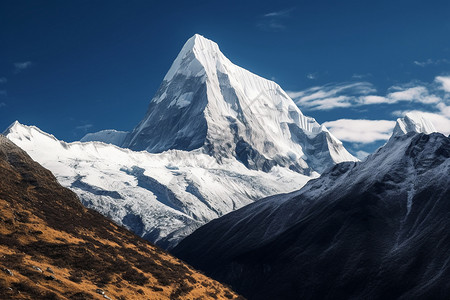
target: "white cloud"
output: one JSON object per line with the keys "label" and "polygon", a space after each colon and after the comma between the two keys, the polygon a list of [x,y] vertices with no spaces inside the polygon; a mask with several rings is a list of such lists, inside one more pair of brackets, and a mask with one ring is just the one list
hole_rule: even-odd
{"label": "white cloud", "polygon": [[361,79],[366,78],[372,76],[372,74],[370,73],[362,74],[358,74],[356,73],[352,75],[352,78],[355,79]]}
{"label": "white cloud", "polygon": [[3,84],[7,82],[7,78],[4,77],[0,77],[0,84]]}
{"label": "white cloud", "polygon": [[86,131],[94,126],[92,125],[94,124],[83,124],[85,125],[76,126],[75,128],[78,130]]}
{"label": "white cloud", "polygon": [[424,61],[414,61],[413,63],[418,66],[423,67],[425,67],[431,65],[449,64],[450,64],[450,60],[446,59],[439,59],[435,60],[431,59],[428,59]]}
{"label": "white cloud", "polygon": [[350,107],[351,105],[350,100],[349,102],[349,97],[345,96],[339,96],[335,97],[330,97],[322,99],[315,99],[312,101],[307,102],[303,102],[304,105],[316,110],[329,110],[334,108],[343,107]]}
{"label": "white cloud", "polygon": [[364,160],[370,153],[367,152],[362,150],[360,150],[355,153],[357,158],[361,160]]}
{"label": "white cloud", "polygon": [[290,13],[295,9],[293,8],[289,8],[291,9],[288,9],[277,11],[270,12],[260,16],[260,21],[255,25],[259,28],[266,31],[272,31],[276,32],[278,31],[282,31],[286,29],[286,27],[284,24],[285,20],[289,18],[290,17]]}
{"label": "white cloud", "polygon": [[30,61],[26,61],[24,62],[20,62],[14,63],[15,70],[13,71],[16,73],[18,73],[32,66],[32,62]]}
{"label": "white cloud", "polygon": [[[401,102],[415,102],[423,104],[436,106],[446,100],[450,99],[450,95],[443,95],[442,90],[446,92],[450,92],[450,76],[437,76],[434,83],[427,84],[412,82],[404,85],[400,85],[389,87],[387,95],[376,95],[377,90],[371,83],[365,82],[343,83],[312,87],[301,91],[287,91],[288,95],[297,103],[300,108],[307,108],[310,110],[329,110],[334,108],[366,105],[385,104],[393,104]],[[436,87],[437,82],[441,89]],[[314,78],[313,73],[310,78]]]}
{"label": "white cloud", "polygon": [[440,98],[432,94],[430,94],[427,88],[423,86],[416,86],[407,88],[396,86],[390,88],[390,90],[395,90],[395,92],[388,93],[387,97],[390,103],[395,103],[401,101],[413,101],[420,102],[425,104],[436,103],[440,101]]}
{"label": "white cloud", "polygon": [[[353,107],[365,105],[390,104],[397,104],[396,109],[392,114],[402,118],[406,112],[414,111],[418,113],[418,107],[423,115],[432,122],[438,131],[446,135],[450,134],[450,76],[437,76],[432,83],[411,82],[407,84],[390,87],[385,95],[376,95],[374,86],[370,83],[364,82],[333,84],[312,87],[302,91],[292,91],[288,93],[301,109],[306,108],[310,110],[330,110],[334,108]],[[386,120],[371,120],[342,119],[323,123],[334,135],[342,141],[365,144],[381,140],[387,140],[391,135],[395,122]],[[411,105],[421,104],[416,108],[411,109]]]}
{"label": "white cloud", "polygon": [[353,105],[361,95],[366,95],[370,93],[377,92],[371,83],[365,82],[357,82],[354,83],[328,84],[330,85],[312,87],[302,91],[287,91],[288,95],[295,101],[300,108],[306,107],[312,110],[327,110],[339,107],[348,107]]}
{"label": "white cloud", "polygon": [[271,18],[276,17],[288,17],[293,9],[292,7],[291,9],[287,9],[278,11],[271,12],[263,15],[263,17]]}
{"label": "white cloud", "polygon": [[442,85],[441,88],[445,91],[450,93],[450,76],[437,76],[434,80]]}
{"label": "white cloud", "polygon": [[372,95],[364,96],[359,98],[359,103],[363,105],[380,104],[382,103],[391,104],[397,103],[402,101],[417,102],[425,104],[431,104],[440,102],[442,99],[435,95],[430,93],[428,89],[424,86],[403,87],[399,86],[394,86],[388,89],[392,91],[385,96],[380,96]]}
{"label": "white cloud", "polygon": [[387,140],[391,135],[396,121],[381,120],[349,119],[339,119],[339,120],[322,123],[324,124],[334,136],[343,141],[359,143],[370,143],[381,140]]}
{"label": "white cloud", "polygon": [[448,118],[450,118],[450,106],[445,104],[446,103],[439,103],[438,102],[437,107],[440,111],[442,115]]}
{"label": "white cloud", "polygon": [[389,99],[385,97],[372,95],[368,95],[370,96],[364,96],[359,98],[359,103],[367,105],[374,104],[389,103]]}
{"label": "white cloud", "polygon": [[308,73],[306,77],[311,80],[317,79],[317,73]]}

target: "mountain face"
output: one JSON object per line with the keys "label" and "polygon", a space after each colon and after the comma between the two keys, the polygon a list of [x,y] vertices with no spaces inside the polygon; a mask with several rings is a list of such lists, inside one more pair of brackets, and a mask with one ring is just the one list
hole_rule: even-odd
{"label": "mountain face", "polygon": [[267,196],[294,191],[326,169],[339,162],[357,160],[347,152],[339,141],[313,119],[304,116],[295,104],[277,84],[253,74],[231,63],[220,51],[216,43],[196,35],[187,41],[165,77],[161,86],[150,104],[146,117],[131,133],[108,130],[86,135],[81,142],[66,143],[32,126],[24,126],[17,122],[6,130],[5,135],[28,153],[34,159],[53,172],[61,184],[76,192],[84,205],[95,210],[130,229],[137,234],[165,248],[171,248],[181,239],[209,221]]}
{"label": "mountain face", "polygon": [[239,297],[231,290],[201,274],[172,256],[105,218],[95,211],[83,207],[75,193],[61,186],[52,174],[30,158],[27,154],[0,134],[0,299],[193,299],[199,297],[225,299],[235,299]]}
{"label": "mountain face", "polygon": [[[173,253],[213,277],[229,284],[248,299],[443,299],[450,293],[448,254],[450,250],[450,218],[450,138],[438,133],[429,134],[410,132],[403,135],[396,134],[381,148],[362,162],[347,162],[339,164],[322,174],[320,178],[310,181],[300,190],[294,193],[269,197],[206,224],[185,239],[174,249]],[[414,123],[418,120],[410,117],[399,120],[397,127]],[[425,127],[414,126],[417,131]]]}
{"label": "mountain face", "polygon": [[346,151],[340,142],[312,118],[304,116],[292,100],[275,82],[264,79],[234,64],[223,55],[217,44],[199,35],[195,35],[187,41],[165,77],[159,89],[150,104],[146,116],[127,137],[122,146],[134,150],[146,150],[153,153],[157,153],[172,149],[187,150],[200,149],[204,152],[218,159],[234,157],[248,168],[267,172],[274,166],[279,165],[307,175],[315,171],[320,173],[327,168],[342,161],[357,161],[354,157]]}

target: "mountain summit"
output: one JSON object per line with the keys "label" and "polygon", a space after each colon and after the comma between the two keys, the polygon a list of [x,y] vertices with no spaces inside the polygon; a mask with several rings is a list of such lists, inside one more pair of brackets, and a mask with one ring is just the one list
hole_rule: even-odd
{"label": "mountain summit", "polygon": [[398,118],[395,126],[393,132],[393,136],[397,136],[406,134],[410,132],[421,133],[429,134],[436,131],[436,130],[433,124],[421,114],[413,112],[409,112],[402,118]]}
{"label": "mountain summit", "polygon": [[341,142],[331,135],[324,126],[319,125],[313,118],[305,117],[290,97],[274,82],[263,78],[235,65],[223,55],[216,43],[197,34],[187,41],[166,75],[158,91],[150,103],[146,116],[126,138],[122,146],[134,150],[146,150],[153,153],[162,152],[171,149],[188,150],[198,149],[220,160],[225,157],[234,157],[250,169],[268,171],[276,165],[290,168],[306,175],[313,171],[320,172],[336,163],[357,160],[346,151]]}

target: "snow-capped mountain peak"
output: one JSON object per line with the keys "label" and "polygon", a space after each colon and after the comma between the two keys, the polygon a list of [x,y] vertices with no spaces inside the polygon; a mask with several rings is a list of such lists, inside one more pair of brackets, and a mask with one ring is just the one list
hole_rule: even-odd
{"label": "snow-capped mountain peak", "polygon": [[426,118],[421,114],[416,112],[409,112],[402,118],[398,118],[392,136],[397,136],[407,134],[411,132],[429,134],[437,131],[431,121]]}
{"label": "snow-capped mountain peak", "polygon": [[308,174],[321,171],[336,163],[356,160],[327,130],[312,118],[305,116],[281,87],[273,81],[265,79],[233,64],[220,50],[216,43],[199,35],[194,35],[185,44],[169,70],[156,94],[150,103],[146,116],[126,138],[122,146],[136,150],[145,150],[156,153],[172,149],[187,150],[200,149],[218,160],[233,157],[240,161],[248,168],[267,171],[277,165],[294,169],[301,173]]}
{"label": "snow-capped mountain peak", "polygon": [[178,74],[183,74],[189,76],[198,76],[212,72],[216,69],[215,63],[219,61],[229,61],[221,52],[217,43],[205,38],[199,34],[195,34],[194,36],[187,40],[165,77],[163,81],[170,81]]}

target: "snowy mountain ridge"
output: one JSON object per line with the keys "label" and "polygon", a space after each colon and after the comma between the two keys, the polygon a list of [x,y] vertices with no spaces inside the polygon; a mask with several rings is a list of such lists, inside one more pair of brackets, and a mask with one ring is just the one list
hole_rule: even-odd
{"label": "snowy mountain ridge", "polygon": [[311,178],[285,168],[275,167],[269,172],[250,170],[234,159],[225,159],[219,164],[216,159],[198,150],[194,151],[170,150],[163,153],[154,154],[143,151],[138,152],[101,142],[78,142],[66,143],[34,126],[26,126],[15,121],[4,133],[10,140],[23,149],[35,160],[52,171],[60,183],[76,192],[84,205],[94,209],[118,223],[127,227],[139,235],[166,248],[172,247],[181,239],[203,224],[211,220],[266,196],[290,191],[300,188]]}

